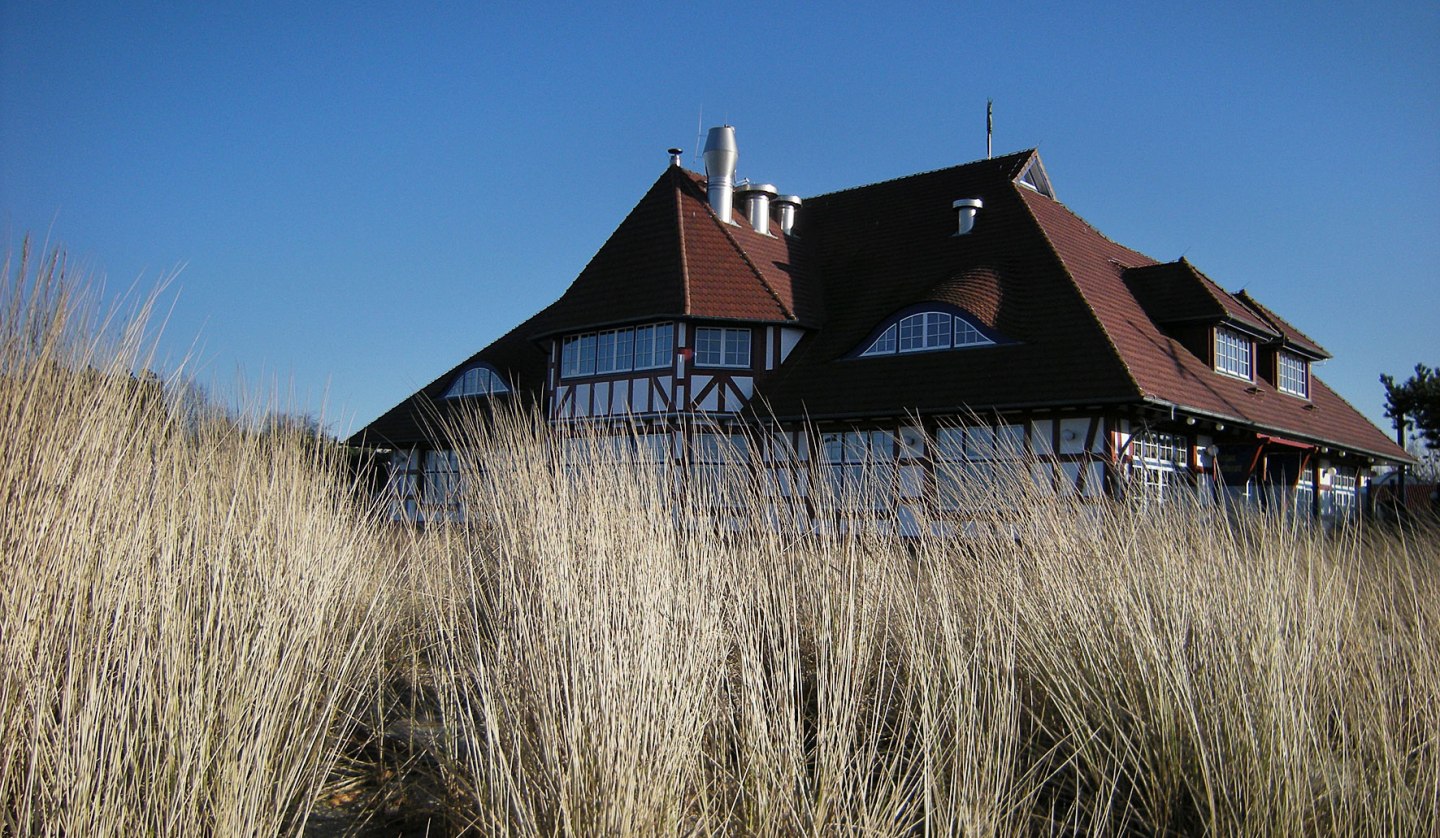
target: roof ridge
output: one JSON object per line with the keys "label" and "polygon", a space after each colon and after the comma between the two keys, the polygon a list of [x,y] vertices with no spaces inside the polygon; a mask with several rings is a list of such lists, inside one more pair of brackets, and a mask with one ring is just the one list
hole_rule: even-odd
{"label": "roof ridge", "polygon": [[995,157],[975,160],[914,173],[864,184],[857,185],[811,196],[805,200],[815,200],[848,193],[877,186],[892,184],[920,177],[967,167],[994,163],[1011,158],[1019,158],[1038,154],[1038,148],[1032,148],[1027,149]]}
{"label": "roof ridge", "polygon": [[1242,289],[1233,295],[1243,304],[1255,311],[1257,315],[1272,325],[1282,338],[1288,338],[1285,333],[1287,327],[1312,346],[1317,349],[1329,354],[1317,341],[1302,330],[1279,315],[1249,294],[1247,289]]}
{"label": "roof ridge", "polygon": [[[709,203],[704,202],[709,216],[718,227],[764,289],[774,301],[782,314],[789,320],[794,321],[798,319],[793,311],[789,309],[761,272],[730,230],[729,225],[721,221]],[[688,274],[686,279],[687,289],[687,313],[688,311]]]}
{"label": "roof ridge", "polygon": [[677,176],[672,174],[672,197],[674,204],[680,267],[682,296],[682,310],[687,314],[691,314],[690,274],[687,254],[683,202],[681,194],[681,185],[677,180]]}
{"label": "roof ridge", "polygon": [[[1038,219],[1024,194],[1033,191],[1016,185],[1012,182],[1011,187],[1018,193],[1026,215],[1035,226],[1049,251],[1061,267],[1065,277],[1104,338],[1109,351],[1119,363],[1121,369],[1138,397],[1144,398],[1148,395],[1126,359],[1117,346],[1115,339],[1086,294],[1079,287],[1071,267],[1056,247],[1045,224]],[[1038,199],[1049,200],[1091,230],[1104,237],[1087,221],[1070,210],[1067,206],[1055,199],[1033,192]],[[1138,253],[1107,238],[1105,240],[1125,249]]]}

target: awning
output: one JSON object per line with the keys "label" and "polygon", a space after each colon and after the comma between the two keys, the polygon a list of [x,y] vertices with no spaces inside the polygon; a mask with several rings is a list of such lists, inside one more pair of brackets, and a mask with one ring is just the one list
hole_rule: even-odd
{"label": "awning", "polygon": [[1317,444],[1298,441],[1271,435],[1257,433],[1256,438],[1266,444],[1290,447],[1305,450],[1314,450],[1318,447]]}

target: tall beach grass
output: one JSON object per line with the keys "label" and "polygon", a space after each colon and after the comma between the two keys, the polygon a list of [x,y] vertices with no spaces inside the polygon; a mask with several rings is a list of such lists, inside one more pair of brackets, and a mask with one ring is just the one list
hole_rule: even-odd
{"label": "tall beach grass", "polygon": [[[486,834],[1002,835],[1023,834],[1434,834],[1440,800],[1440,542],[1434,533],[1346,529],[1329,533],[1280,518],[1224,515],[1183,505],[1137,512],[1119,505],[1080,505],[1038,495],[1027,473],[983,488],[988,501],[967,535],[898,536],[894,527],[860,525],[857,499],[826,495],[823,474],[811,475],[817,518],[833,522],[825,536],[782,526],[749,462],[727,464],[734,487],[703,499],[654,465],[614,462],[604,437],[582,437],[587,456],[531,416],[512,416],[455,431],[468,455],[467,525],[433,527],[415,542],[417,582],[445,722],[436,755],[450,789],[451,826]],[[741,502],[714,524],[684,511],[714,501],[732,503]]]}
{"label": "tall beach grass", "polygon": [[695,470],[720,484],[674,479],[679,464],[616,459],[613,438],[565,434],[518,410],[447,429],[463,452],[465,523],[381,526],[353,487],[333,447],[283,425],[233,420],[180,398],[174,383],[147,376],[146,309],[108,316],[57,257],[6,262],[0,335],[0,500],[0,835],[275,835],[313,830],[315,801],[377,760],[436,795],[347,796],[354,826],[403,822],[405,805],[424,810],[416,834],[627,835],[1434,834],[1440,827],[1440,538],[1433,530],[1313,529],[1292,521],[1176,506],[1143,510],[1047,497],[1022,473],[976,487],[966,528],[877,526],[868,500],[833,491],[817,470],[805,516],[790,516],[745,453]]}
{"label": "tall beach grass", "polygon": [[356,712],[374,690],[389,561],[340,477],[343,465],[324,447],[283,428],[237,422],[178,396],[184,389],[140,371],[149,363],[146,302],[127,312],[106,311],[58,253],[40,257],[27,250],[6,261],[0,324],[0,508],[0,835],[276,835],[301,830]]}

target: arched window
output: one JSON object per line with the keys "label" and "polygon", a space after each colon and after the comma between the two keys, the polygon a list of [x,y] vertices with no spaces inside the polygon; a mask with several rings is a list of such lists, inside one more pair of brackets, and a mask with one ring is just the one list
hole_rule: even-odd
{"label": "arched window", "polygon": [[930,310],[913,313],[902,317],[885,328],[860,355],[864,357],[993,345],[995,341],[962,315],[947,311]]}
{"label": "arched window", "polygon": [[444,398],[456,398],[472,396],[488,396],[509,393],[510,389],[496,371],[484,365],[469,368],[457,376],[444,394]]}

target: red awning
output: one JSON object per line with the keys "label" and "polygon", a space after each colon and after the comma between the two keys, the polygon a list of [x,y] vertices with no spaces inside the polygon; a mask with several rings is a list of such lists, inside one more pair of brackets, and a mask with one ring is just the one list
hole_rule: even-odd
{"label": "red awning", "polygon": [[1257,433],[1256,438],[1267,444],[1291,447],[1306,450],[1315,450],[1317,445],[1310,443],[1302,442],[1275,436]]}

